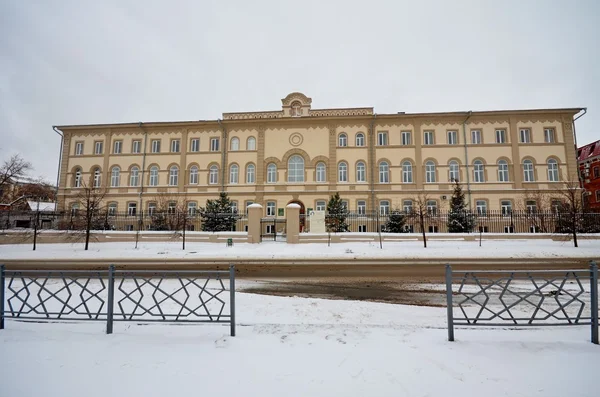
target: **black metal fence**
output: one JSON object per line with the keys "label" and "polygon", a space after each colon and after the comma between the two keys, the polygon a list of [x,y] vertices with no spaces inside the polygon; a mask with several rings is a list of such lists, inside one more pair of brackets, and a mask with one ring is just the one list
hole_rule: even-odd
{"label": "black metal fence", "polygon": [[[6,270],[2,264],[0,270],[0,329],[4,329],[6,318],[42,321],[70,320],[85,321],[106,321],[106,334],[112,333],[114,321],[194,323],[230,323],[230,335],[235,337],[235,267],[231,264],[228,271],[170,271],[116,270],[112,264],[108,270],[96,271],[50,270]],[[223,280],[228,281],[227,288]]]}

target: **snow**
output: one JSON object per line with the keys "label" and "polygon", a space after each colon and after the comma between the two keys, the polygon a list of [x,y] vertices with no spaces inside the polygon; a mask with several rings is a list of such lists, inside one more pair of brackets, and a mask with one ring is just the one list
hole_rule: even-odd
{"label": "snow", "polygon": [[27,201],[29,208],[33,211],[37,211],[39,207],[39,212],[52,212],[56,211],[56,203],[52,202],[40,202],[28,200]]}
{"label": "snow", "polygon": [[255,203],[249,205],[245,208],[263,208],[261,204]]}
{"label": "snow", "polygon": [[395,396],[568,396],[572,397],[597,395],[596,373],[600,363],[600,348],[589,343],[589,327],[530,328],[517,330],[481,328],[455,330],[457,342],[446,342],[445,309],[364,302],[265,296],[237,293],[237,337],[228,336],[229,326],[209,325],[177,326],[157,324],[115,323],[114,335],[104,335],[104,323],[29,323],[7,320],[5,330],[0,331],[0,353],[1,395],[14,397],[29,396],[187,396],[197,395],[228,396]]}
{"label": "snow", "polygon": [[300,209],[301,207],[300,205],[295,203],[291,203],[286,206],[288,208],[295,208]]}
{"label": "snow", "polygon": [[378,242],[345,242],[328,245],[324,243],[290,244],[283,242],[264,242],[260,244],[237,243],[230,247],[217,243],[187,242],[183,252],[181,242],[140,242],[136,251],[132,242],[91,243],[89,251],[84,251],[83,244],[38,244],[36,251],[32,251],[31,244],[0,245],[0,260],[21,259],[81,259],[85,258],[108,259],[137,258],[194,258],[261,259],[284,258],[307,259],[357,259],[380,258],[408,259],[423,258],[447,258],[451,259],[472,258],[600,258],[600,240],[579,240],[580,248],[575,248],[570,241],[554,241],[549,239],[537,240],[505,240],[483,241],[481,248],[478,241],[447,241],[429,240],[427,249],[420,241],[404,241],[384,242],[381,250]]}

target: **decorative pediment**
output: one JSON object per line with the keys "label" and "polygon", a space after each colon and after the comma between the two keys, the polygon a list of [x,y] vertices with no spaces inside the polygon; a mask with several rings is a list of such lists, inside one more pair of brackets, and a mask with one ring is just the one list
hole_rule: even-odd
{"label": "decorative pediment", "polygon": [[284,98],[282,100],[282,104],[284,107],[289,106],[294,102],[298,101],[301,105],[306,106],[310,106],[312,103],[312,99],[303,94],[299,92],[293,92],[288,95]]}

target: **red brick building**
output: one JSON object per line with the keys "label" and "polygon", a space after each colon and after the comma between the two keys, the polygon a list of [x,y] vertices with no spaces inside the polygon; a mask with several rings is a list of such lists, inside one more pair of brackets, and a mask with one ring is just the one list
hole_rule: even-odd
{"label": "red brick building", "polygon": [[577,157],[581,178],[585,192],[584,199],[591,209],[595,211],[600,211],[600,140],[597,141],[584,146],[578,149],[577,153]]}

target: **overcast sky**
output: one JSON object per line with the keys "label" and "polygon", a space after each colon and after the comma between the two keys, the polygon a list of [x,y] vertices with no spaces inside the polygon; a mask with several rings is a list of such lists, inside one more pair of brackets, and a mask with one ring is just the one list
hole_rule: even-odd
{"label": "overcast sky", "polygon": [[576,123],[579,146],[600,138],[600,1],[565,1],[460,1],[353,1],[246,1],[0,0],[0,161],[17,152],[34,164],[34,174],[55,181],[60,142],[51,125],[152,121],[216,119],[224,112],[280,109],[280,99],[297,90],[313,98],[313,108],[373,106],[376,113],[482,110],[563,107],[588,107],[588,113]]}

